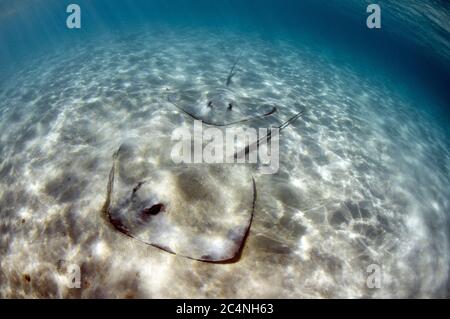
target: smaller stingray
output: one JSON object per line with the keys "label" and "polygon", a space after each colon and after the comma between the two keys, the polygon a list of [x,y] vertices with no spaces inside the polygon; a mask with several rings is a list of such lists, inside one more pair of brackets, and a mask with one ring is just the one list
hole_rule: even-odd
{"label": "smaller stingray", "polygon": [[187,115],[196,120],[202,121],[204,124],[221,127],[238,124],[241,124],[270,116],[274,114],[278,111],[277,106],[263,99],[256,97],[248,97],[247,94],[240,94],[229,87],[232,79],[236,72],[236,67],[242,55],[242,51],[235,60],[227,77],[226,83],[226,87],[221,86],[208,90],[199,91],[193,90],[187,90],[174,93],[170,93],[167,97],[168,102]]}
{"label": "smaller stingray", "polygon": [[250,99],[237,96],[230,90],[226,88],[218,88],[211,93],[206,99],[194,94],[197,92],[188,91],[177,93],[172,93],[167,96],[168,102],[185,114],[196,120],[202,121],[205,125],[217,126],[221,127],[245,123],[270,116],[274,114],[278,111],[277,106],[258,99]]}

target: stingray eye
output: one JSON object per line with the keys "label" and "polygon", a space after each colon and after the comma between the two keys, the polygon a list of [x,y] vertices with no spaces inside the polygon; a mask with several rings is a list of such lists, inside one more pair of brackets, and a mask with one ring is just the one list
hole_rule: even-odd
{"label": "stingray eye", "polygon": [[227,110],[230,111],[232,110],[233,106],[233,105],[234,104],[230,103],[229,102]]}
{"label": "stingray eye", "polygon": [[210,109],[211,107],[212,109],[213,105],[212,101],[209,101],[207,105]]}
{"label": "stingray eye", "polygon": [[148,216],[148,215],[152,215],[153,216],[158,214],[164,210],[164,205],[160,203],[158,204],[156,204],[150,207],[145,208],[142,210],[142,214]]}

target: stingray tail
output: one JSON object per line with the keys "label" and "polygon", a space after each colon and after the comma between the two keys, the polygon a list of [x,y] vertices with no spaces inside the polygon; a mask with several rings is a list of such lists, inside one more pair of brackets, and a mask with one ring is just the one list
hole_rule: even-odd
{"label": "stingray tail", "polygon": [[[272,131],[270,130],[267,135],[264,136],[260,138],[254,143],[250,145],[248,145],[243,149],[240,151],[235,152],[234,157],[234,159],[241,158],[249,153],[251,149],[254,150],[258,148],[262,143],[268,143],[270,140],[272,136]],[[278,128],[280,132],[281,131],[293,123],[305,114],[305,109],[304,109],[298,113],[276,128]]]}
{"label": "stingray tail", "polygon": [[242,55],[242,51],[235,60],[235,61],[231,68],[226,81],[226,86],[229,86],[233,77],[236,73],[235,69]]}
{"label": "stingray tail", "polygon": [[279,126],[278,127],[278,128],[280,131],[287,127],[293,123],[298,119],[304,115],[305,111],[305,109],[304,109],[298,113]]}

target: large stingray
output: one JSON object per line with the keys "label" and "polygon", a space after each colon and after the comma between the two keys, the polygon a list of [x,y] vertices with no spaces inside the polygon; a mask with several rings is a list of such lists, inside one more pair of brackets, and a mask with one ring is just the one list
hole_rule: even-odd
{"label": "large stingray", "polygon": [[256,187],[248,167],[233,165],[207,165],[165,166],[156,165],[147,160],[153,148],[148,143],[144,144],[139,143],[125,144],[113,155],[113,165],[109,178],[107,199],[105,209],[107,219],[117,230],[131,237],[169,252],[189,258],[204,261],[227,261],[234,259],[238,256],[252,220],[256,196]]}
{"label": "large stingray", "polygon": [[[191,259],[208,262],[230,262],[238,260],[252,222],[257,194],[256,185],[251,166],[234,164],[174,165],[167,154],[160,154],[162,149],[154,146],[152,138],[144,134],[123,145],[113,154],[113,164],[109,177],[106,200],[103,211],[107,220],[114,228],[130,237],[168,252]],[[240,98],[227,88],[221,88],[211,96],[198,94],[193,91],[180,92],[176,94],[170,93],[167,98],[170,103],[185,115],[209,125],[217,126],[242,125],[255,120],[271,116],[278,110],[274,105],[257,99],[248,106],[246,98]],[[302,115],[303,111],[277,127],[281,130],[285,128]],[[162,135],[158,144],[171,145],[170,137]],[[259,139],[257,143],[271,138],[270,134]],[[248,152],[248,146],[235,154]],[[154,159],[156,153],[159,157],[158,161]]]}

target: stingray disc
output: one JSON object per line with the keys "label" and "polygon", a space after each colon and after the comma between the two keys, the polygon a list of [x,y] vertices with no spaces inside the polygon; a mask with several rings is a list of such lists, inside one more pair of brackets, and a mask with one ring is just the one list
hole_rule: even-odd
{"label": "stingray disc", "polygon": [[195,119],[200,120],[207,125],[220,126],[225,126],[233,124],[243,123],[260,118],[263,118],[274,114],[277,110],[276,105],[262,99],[254,98],[250,98],[243,96],[236,95],[233,91],[225,88],[220,88],[204,94],[193,91],[188,91],[172,93],[167,96],[167,100],[173,105],[183,112]]}
{"label": "stingray disc", "polygon": [[249,169],[243,165],[233,165],[229,164],[213,165],[200,164],[194,165],[172,165],[164,166],[149,160],[151,156],[151,148],[137,144],[128,144],[122,146],[114,155],[114,163],[110,173],[107,196],[104,210],[108,221],[119,231],[135,239],[174,254],[197,260],[215,262],[231,261],[238,258],[251,224],[256,197],[256,188]]}

